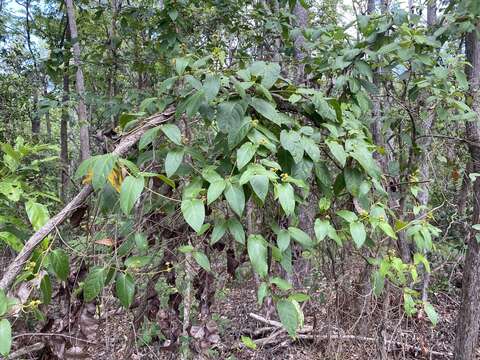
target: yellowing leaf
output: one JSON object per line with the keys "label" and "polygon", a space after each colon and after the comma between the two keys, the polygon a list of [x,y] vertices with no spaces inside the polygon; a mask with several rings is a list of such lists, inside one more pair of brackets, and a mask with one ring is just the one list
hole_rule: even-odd
{"label": "yellowing leaf", "polygon": [[123,180],[123,173],[121,169],[116,169],[114,168],[110,173],[107,178],[109,182],[115,190],[119,193],[120,193],[121,187]]}
{"label": "yellowing leaf", "polygon": [[92,182],[93,174],[93,170],[90,168],[87,173],[87,174],[84,178],[82,182],[82,184],[91,184]]}

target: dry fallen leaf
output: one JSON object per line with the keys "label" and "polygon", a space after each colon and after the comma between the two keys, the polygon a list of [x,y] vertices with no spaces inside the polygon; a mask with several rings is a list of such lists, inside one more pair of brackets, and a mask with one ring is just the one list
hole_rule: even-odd
{"label": "dry fallen leaf", "polygon": [[101,239],[94,242],[97,244],[108,246],[113,246],[114,244],[114,243],[113,239],[109,238],[103,238],[105,239]]}

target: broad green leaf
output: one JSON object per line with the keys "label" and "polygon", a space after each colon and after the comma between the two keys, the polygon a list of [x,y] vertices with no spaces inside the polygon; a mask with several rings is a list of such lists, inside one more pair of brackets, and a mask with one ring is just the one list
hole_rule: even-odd
{"label": "broad green leaf", "polygon": [[279,317],[282,324],[285,328],[290,336],[295,337],[297,329],[299,325],[299,315],[297,310],[295,306],[291,300],[282,299],[278,301],[276,306]]}
{"label": "broad green leaf", "polygon": [[105,154],[103,155],[96,156],[92,166],[91,170],[93,174],[91,183],[96,191],[102,190],[109,176],[112,172],[118,160],[118,156],[113,154]]}
{"label": "broad green leaf", "polygon": [[241,223],[235,218],[230,218],[227,222],[227,224],[228,230],[235,240],[241,244],[245,244],[245,232]]}
{"label": "broad green leaf", "polygon": [[303,147],[305,151],[311,159],[315,162],[320,161],[320,150],[318,144],[317,144],[310,138],[304,136],[302,139]]}
{"label": "broad green leaf", "polygon": [[65,281],[67,280],[69,273],[69,258],[67,253],[62,249],[54,249],[49,255],[49,260],[53,270],[55,274],[60,280]]}
{"label": "broad green leaf", "polygon": [[318,241],[323,241],[323,240],[328,233],[331,226],[328,220],[324,220],[316,219],[314,225],[314,229],[316,237]]}
{"label": "broad green leaf", "polygon": [[351,211],[347,210],[340,210],[335,213],[346,221],[350,223],[357,220],[358,218],[356,214]]}
{"label": "broad green leaf", "polygon": [[342,145],[334,141],[328,140],[327,139],[326,143],[329,149],[333,156],[337,159],[339,163],[342,168],[345,166],[347,155]]}
{"label": "broad green leaf", "polygon": [[4,319],[0,320],[0,354],[4,356],[6,356],[10,353],[12,342],[11,324],[10,323],[7,319]]}
{"label": "broad green leaf", "polygon": [[222,219],[222,220],[217,222],[214,227],[211,236],[210,245],[212,245],[219,241],[224,235],[227,230],[227,223],[226,221]]}
{"label": "broad green leaf", "polygon": [[177,145],[182,145],[182,136],[180,130],[177,125],[171,124],[164,124],[160,126],[160,129],[168,139]]}
{"label": "broad green leaf", "polygon": [[142,136],[139,141],[138,148],[141,150],[145,149],[149,144],[153,142],[153,141],[157,136],[160,130],[160,127],[156,127],[146,131]]}
{"label": "broad green leaf", "polygon": [[349,228],[350,226],[350,232],[353,240],[357,247],[357,248],[361,248],[364,243],[366,239],[366,233],[364,225],[360,222],[359,221],[355,221],[350,223]]}
{"label": "broad green leaf", "polygon": [[117,276],[115,285],[116,295],[120,302],[124,307],[128,309],[131,305],[133,303],[135,291],[135,284],[134,280],[130,274],[126,273],[119,273]]}
{"label": "broad green leaf", "polygon": [[264,298],[267,296],[268,290],[267,284],[265,282],[261,282],[257,291],[257,296],[258,304],[261,306],[263,303]]}
{"label": "broad green leaf", "polygon": [[208,189],[207,194],[207,205],[209,205],[217,199],[223,192],[224,191],[227,184],[226,181],[220,178],[219,180],[212,181]]}
{"label": "broad green leaf", "polygon": [[171,178],[175,173],[181,164],[183,160],[184,154],[184,150],[182,149],[173,149],[167,153],[167,155],[165,159],[165,170],[167,177]]}
{"label": "broad green leaf", "polygon": [[38,231],[49,219],[49,214],[47,209],[45,205],[37,203],[31,200],[29,200],[25,205],[27,214],[30,221],[35,231]]}
{"label": "broad green leaf", "polygon": [[40,284],[41,296],[42,305],[43,304],[47,305],[51,303],[52,292],[52,287],[51,283],[50,278],[47,274],[42,277]]}
{"label": "broad green leaf", "polygon": [[394,230],[392,228],[389,223],[388,223],[384,221],[380,221],[378,224],[378,225],[383,232],[388,236],[394,239],[398,238],[397,237]]}
{"label": "broad green leaf", "polygon": [[245,142],[237,151],[237,166],[240,171],[244,166],[248,164],[255,154],[257,147],[258,146],[250,142]]}
{"label": "broad green leaf", "polygon": [[287,216],[293,215],[295,208],[295,201],[294,190],[291,184],[287,183],[280,183],[276,185],[276,190],[279,201],[282,208]]}
{"label": "broad green leaf", "polygon": [[217,76],[209,74],[208,74],[205,79],[203,86],[203,88],[207,101],[210,101],[214,99],[217,95],[219,91],[220,87],[220,80]]}
{"label": "broad green leaf", "polygon": [[286,130],[282,130],[280,136],[280,141],[282,146],[285,150],[289,151],[293,158],[296,162],[300,162],[303,158],[304,150],[304,145],[300,136],[299,132],[292,130],[288,131]]}
{"label": "broad green leaf", "polygon": [[195,251],[194,253],[193,251],[193,256],[197,263],[205,270],[209,272],[211,271],[211,268],[210,263],[208,258],[204,253],[199,251]]}
{"label": "broad green leaf", "polygon": [[292,289],[292,285],[287,281],[281,278],[277,277],[274,277],[270,279],[270,283],[273,284],[275,284],[280,290],[285,291]]}
{"label": "broad green leaf", "polygon": [[277,237],[277,245],[280,250],[282,252],[286,250],[290,244],[290,235],[289,231],[283,229],[279,231]]}
{"label": "broad green leaf", "polygon": [[253,268],[258,275],[263,278],[267,276],[268,272],[267,255],[267,243],[265,239],[260,235],[250,235],[247,241],[247,249],[250,260]]}
{"label": "broad green leaf", "polygon": [[289,227],[288,230],[292,238],[306,248],[311,247],[313,246],[313,242],[308,234],[306,233],[302,230],[295,227]]}
{"label": "broad green leaf", "polygon": [[146,266],[151,263],[153,257],[149,256],[132,256],[127,259],[126,259],[124,263],[126,267],[133,268],[141,268]]}
{"label": "broad green leaf", "polygon": [[205,211],[203,202],[199,199],[184,199],[181,204],[181,209],[183,216],[185,220],[196,232],[200,231],[205,219]]}
{"label": "broad green leaf", "polygon": [[139,177],[127,176],[123,182],[121,187],[120,196],[120,206],[125,215],[129,215],[129,214],[136,202],[139,198],[144,188],[144,177]]}
{"label": "broad green leaf", "polygon": [[243,336],[242,334],[241,339],[242,343],[248,348],[252,350],[256,350],[257,346],[255,342],[249,337],[247,336]]}
{"label": "broad green leaf", "polygon": [[4,231],[0,232],[0,239],[11,248],[17,252],[21,251],[24,245],[21,240],[11,233],[9,232]]}
{"label": "broad green leaf", "polygon": [[280,67],[278,63],[266,63],[262,61],[256,61],[250,65],[248,69],[250,72],[250,74],[256,77],[261,77],[261,84],[267,89],[271,88],[279,77],[280,75]]}
{"label": "broad green leaf", "polygon": [[83,295],[85,302],[89,302],[95,299],[99,295],[103,288],[105,284],[106,278],[106,270],[101,267],[95,267],[91,269],[84,282],[83,289]]}
{"label": "broad green leaf", "polygon": [[22,183],[19,180],[15,179],[2,179],[2,181],[0,181],[0,194],[3,194],[10,201],[15,202],[19,201],[21,196],[23,193],[22,187]]}
{"label": "broad green leaf", "polygon": [[262,99],[253,97],[255,98],[251,98],[250,104],[258,113],[267,119],[280,126],[282,123],[281,119],[277,111],[274,106],[270,103]]}
{"label": "broad green leaf", "polygon": [[263,175],[254,175],[249,181],[251,186],[255,193],[259,198],[263,202],[264,202],[268,193],[269,187],[269,180],[267,176]]}
{"label": "broad green leaf", "polygon": [[8,308],[8,300],[3,289],[0,289],[0,316],[2,316],[7,312]]}
{"label": "broad green leaf", "polygon": [[226,188],[224,192],[224,195],[229,205],[236,214],[241,218],[245,205],[245,197],[244,192],[242,186],[237,184],[227,183]]}
{"label": "broad green leaf", "polygon": [[330,120],[335,121],[337,120],[336,113],[335,111],[330,105],[323,97],[320,93],[316,93],[312,100],[313,103],[318,114],[322,116],[322,117]]}
{"label": "broad green leaf", "polygon": [[439,318],[438,314],[432,304],[428,302],[424,302],[424,310],[432,324],[435,327],[438,322]]}
{"label": "broad green leaf", "polygon": [[189,60],[188,58],[183,58],[183,57],[181,58],[176,58],[175,61],[175,68],[178,75],[183,75],[187,66],[188,66]]}
{"label": "broad green leaf", "polygon": [[201,105],[205,98],[203,89],[201,89],[194,94],[189,97],[186,101],[185,106],[186,107],[185,112],[188,118],[192,118],[198,111]]}
{"label": "broad green leaf", "polygon": [[224,102],[219,105],[217,111],[217,119],[218,127],[220,131],[226,134],[237,134],[242,124],[245,111],[244,107],[238,102]]}
{"label": "broad green leaf", "polygon": [[290,300],[294,300],[298,302],[304,302],[310,300],[310,296],[306,294],[302,293],[296,293],[289,296],[289,298]]}

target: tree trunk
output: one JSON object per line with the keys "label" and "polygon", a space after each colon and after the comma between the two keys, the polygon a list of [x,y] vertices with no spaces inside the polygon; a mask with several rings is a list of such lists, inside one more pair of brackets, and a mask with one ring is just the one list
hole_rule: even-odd
{"label": "tree trunk", "polygon": [[40,130],[40,118],[38,114],[38,89],[36,88],[34,89],[33,98],[33,112],[31,118],[31,128],[32,138],[34,142],[37,142],[39,138]]}
{"label": "tree trunk", "polygon": [[[471,231],[469,236],[468,245],[464,268],[462,292],[462,301],[457,321],[456,337],[454,355],[454,360],[470,360],[474,358],[474,350],[476,346],[480,320],[480,244],[476,238],[476,233]],[[470,94],[472,101],[472,109],[478,113],[480,109],[479,93],[480,77],[480,43],[477,34],[480,29],[480,23],[477,23],[476,29],[466,35],[466,56],[472,67],[466,66],[466,70],[467,77],[470,83]],[[472,225],[480,223],[480,179],[477,178],[473,185],[473,204]],[[477,121],[470,121],[466,123],[466,135],[469,141],[475,144],[480,143],[480,129]],[[473,172],[480,172],[480,148],[473,146],[469,146]]]}
{"label": "tree trunk", "polygon": [[[304,80],[304,65],[302,62],[305,57],[305,54],[303,50],[305,39],[301,33],[294,37],[294,57],[298,62],[297,66],[296,81],[301,84]],[[293,10],[293,14],[295,17],[295,24],[297,28],[301,31],[305,29],[307,25],[308,15],[307,9],[305,9],[299,0],[297,0],[295,6]]]}
{"label": "tree trunk", "polygon": [[427,6],[427,25],[430,27],[434,25],[435,25],[437,18],[437,11],[436,0],[430,0]]}
{"label": "tree trunk", "polygon": [[73,4],[73,0],[65,0],[67,11],[70,34],[72,42],[74,63],[77,69],[76,72],[76,89],[78,97],[78,117],[80,128],[80,161],[87,159],[90,155],[89,127],[85,102],[85,88],[81,60],[81,52]]}
{"label": "tree trunk", "polygon": [[62,113],[60,127],[60,154],[61,170],[60,176],[61,180],[60,189],[60,196],[61,200],[65,202],[67,197],[67,192],[69,176],[69,165],[68,142],[68,132],[69,112],[68,108],[69,94],[69,84],[68,65],[66,61],[63,79]]}
{"label": "tree trunk", "polygon": [[[46,115],[45,116],[46,127],[47,133],[47,137],[48,141],[51,141],[52,139],[52,133],[51,124],[50,111],[47,111]],[[44,98],[47,98],[48,94],[48,88],[47,90],[48,84],[48,82],[46,77],[45,76],[44,83],[44,89],[43,94]]]}

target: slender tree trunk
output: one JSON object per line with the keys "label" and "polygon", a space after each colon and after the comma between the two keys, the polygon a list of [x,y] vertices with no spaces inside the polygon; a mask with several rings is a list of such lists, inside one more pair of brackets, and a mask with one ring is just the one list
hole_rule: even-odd
{"label": "slender tree trunk", "polygon": [[61,180],[60,197],[65,203],[67,196],[67,192],[69,177],[69,165],[68,142],[68,132],[69,112],[68,108],[69,94],[69,86],[68,63],[67,59],[65,67],[63,78],[62,113],[60,127],[60,150],[61,172],[60,176]]}
{"label": "slender tree trunk", "polygon": [[73,3],[73,0],[65,0],[67,11],[71,39],[72,41],[74,62],[77,69],[76,72],[76,89],[78,97],[78,117],[80,128],[80,162],[90,157],[90,149],[89,128],[85,100],[85,91],[84,78],[81,61],[81,50],[78,35]]}
{"label": "slender tree trunk", "polygon": [[465,215],[467,203],[467,199],[469,194],[470,188],[471,183],[469,175],[472,171],[472,163],[469,161],[466,166],[465,169],[462,179],[462,183],[457,197],[458,201],[458,214],[461,218]]}
{"label": "slender tree trunk", "polygon": [[[48,110],[45,116],[46,127],[47,133],[47,137],[48,141],[51,141],[52,137],[51,120],[49,111]],[[46,78],[45,76],[44,83],[44,87],[43,96],[46,98],[48,95],[48,91],[47,86],[48,88],[48,83]]]}
{"label": "slender tree trunk", "polygon": [[[300,83],[304,82],[304,65],[302,62],[305,57],[304,49],[303,49],[305,41],[303,34],[299,33],[294,39],[294,56],[298,63],[296,67],[297,68],[296,79],[297,82]],[[297,0],[294,8],[293,13],[295,17],[295,24],[301,32],[306,28],[308,19],[308,11],[303,6],[299,0]]]}
{"label": "slender tree trunk", "polygon": [[436,0],[430,0],[427,6],[427,24],[429,27],[434,26],[437,20],[437,7]]}
{"label": "slender tree trunk", "polygon": [[40,130],[40,118],[38,114],[38,89],[36,88],[34,89],[33,98],[33,111],[31,119],[31,126],[32,138],[34,142],[37,142],[39,138]]}
{"label": "slender tree trunk", "polygon": [[[474,350],[476,346],[479,327],[480,325],[480,243],[476,238],[476,233],[471,231],[469,236],[468,245],[464,268],[462,292],[462,301],[457,322],[456,337],[454,355],[454,360],[470,360],[474,358]],[[479,112],[480,108],[479,88],[480,84],[480,42],[477,34],[480,29],[480,22],[476,24],[476,29],[466,35],[466,56],[472,67],[466,65],[466,71],[467,77],[470,83],[470,94],[472,101],[472,107],[474,111]],[[473,184],[473,204],[472,225],[480,223],[480,179],[477,178]],[[466,135],[468,139],[472,144],[476,144],[480,143],[480,129],[477,121],[470,121],[466,123]],[[480,148],[473,146],[469,146],[473,172],[480,172]]]}

